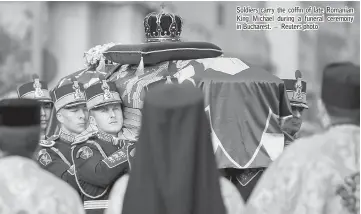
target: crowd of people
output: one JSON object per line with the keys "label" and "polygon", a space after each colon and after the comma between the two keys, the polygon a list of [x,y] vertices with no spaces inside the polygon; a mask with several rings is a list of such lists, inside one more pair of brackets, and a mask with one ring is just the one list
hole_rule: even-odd
{"label": "crowd of people", "polygon": [[[290,115],[279,120],[279,125],[282,129],[285,149],[270,165],[265,167],[219,168],[213,145],[211,122],[205,111],[205,96],[200,89],[191,85],[168,82],[153,87],[145,93],[141,119],[141,129],[137,137],[124,126],[124,100],[115,83],[100,74],[97,81],[86,86],[74,78],[49,90],[46,83],[34,74],[32,81],[19,86],[17,90],[18,98],[0,99],[0,214],[138,214],[142,213],[155,214],[227,214],[291,214],[316,213],[359,214],[360,152],[360,67],[348,62],[328,64],[323,71],[321,100],[317,105],[325,110],[324,130],[307,137],[299,137],[303,111],[308,108],[306,97],[306,84],[300,71],[296,71],[294,79],[284,79],[281,94],[285,92]],[[45,134],[52,116],[56,119],[60,131],[49,137]]]}

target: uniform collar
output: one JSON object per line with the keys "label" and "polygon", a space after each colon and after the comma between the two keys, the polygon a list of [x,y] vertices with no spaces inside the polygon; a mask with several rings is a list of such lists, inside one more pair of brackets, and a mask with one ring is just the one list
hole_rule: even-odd
{"label": "uniform collar", "polygon": [[73,143],[75,139],[75,135],[69,132],[62,129],[60,129],[59,135],[60,139],[64,140],[68,142]]}
{"label": "uniform collar", "polygon": [[99,130],[97,134],[98,138],[102,140],[113,144],[114,145],[118,144],[120,140],[120,139],[117,138],[111,135]]}

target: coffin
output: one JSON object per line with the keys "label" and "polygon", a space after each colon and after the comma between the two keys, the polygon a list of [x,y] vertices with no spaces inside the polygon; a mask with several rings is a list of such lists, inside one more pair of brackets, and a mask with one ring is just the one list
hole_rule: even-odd
{"label": "coffin", "polygon": [[[164,84],[187,84],[191,87],[198,87],[205,94],[205,111],[211,121],[212,141],[219,168],[243,168],[266,167],[280,155],[284,147],[284,136],[280,128],[280,120],[291,115],[291,110],[283,81],[265,70],[251,65],[239,59],[223,57],[203,58],[198,57],[198,59],[174,60],[163,61],[155,64],[148,64],[144,65],[138,64],[112,64],[100,73],[106,73],[108,81],[114,81],[123,100],[124,110],[124,126],[138,133],[140,128],[141,114],[145,94],[154,86]],[[75,76],[81,82],[86,84],[95,79],[100,71],[82,70],[67,77]]]}
{"label": "coffin", "polygon": [[[234,58],[217,57],[213,58],[190,60],[176,60],[163,62],[150,66],[145,66],[143,72],[138,75],[139,70],[137,66],[124,65],[109,76],[109,81],[115,82],[123,100],[125,106],[134,110],[142,109],[145,94],[150,88],[160,84],[188,84],[192,87],[198,87],[205,94],[205,110],[211,122],[213,145],[219,168],[243,168],[266,167],[281,154],[284,147],[284,137],[280,128],[280,119],[292,114],[283,81],[265,70],[250,65],[242,60]],[[136,115],[132,115],[134,121],[141,121]]]}

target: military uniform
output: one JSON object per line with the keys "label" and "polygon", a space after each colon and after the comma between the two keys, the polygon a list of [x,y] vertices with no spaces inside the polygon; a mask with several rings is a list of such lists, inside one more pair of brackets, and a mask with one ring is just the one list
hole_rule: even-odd
{"label": "military uniform", "polygon": [[77,189],[77,185],[75,181],[74,172],[74,166],[72,162],[70,154],[71,148],[71,143],[74,142],[74,137],[67,133],[66,134],[62,129],[58,135],[54,135],[46,140],[41,140],[40,144],[40,148],[38,150],[37,154],[36,159],[40,164],[40,166],[63,180],[69,184],[75,189]]}
{"label": "military uniform", "polygon": [[[107,207],[109,192],[114,182],[120,177],[129,171],[130,167],[129,158],[129,154],[134,147],[134,143],[128,140],[123,137],[117,138],[109,134],[103,132],[92,128],[91,124],[86,131],[78,136],[73,144],[71,153],[73,161],[75,165],[75,176],[78,187],[80,189],[82,198],[84,202],[84,207],[88,214],[92,213],[103,213]],[[90,111],[93,108],[113,103],[122,103],[114,83],[107,83],[104,79],[102,81],[91,86],[86,89],[87,103],[87,107]]]}
{"label": "military uniform", "polygon": [[[23,99],[34,99],[39,101],[43,103],[50,103],[54,104],[51,98],[50,93],[48,89],[47,83],[43,81],[40,81],[38,76],[35,73],[33,76],[33,81],[24,84],[19,86],[17,90],[18,96],[18,98]],[[42,134],[41,139],[47,139],[48,136]]]}
{"label": "military uniform", "polygon": [[[78,190],[74,175],[74,167],[73,163],[71,159],[71,145],[74,141],[75,137],[75,134],[70,133],[62,129],[60,129],[59,135],[54,135],[46,140],[41,140],[40,147],[37,152],[36,159],[40,164],[41,167],[52,173],[66,182],[71,185],[74,189]],[[68,84],[58,88],[53,91],[52,95],[56,111],[59,111],[61,108],[75,106],[81,104],[85,104],[86,100],[83,86],[75,80],[72,84]]]}
{"label": "military uniform", "polygon": [[[290,102],[291,107],[293,106],[308,109],[307,101],[306,96],[307,95],[306,90],[306,82],[302,80],[302,75],[301,73],[298,69],[295,73],[295,75],[296,79],[283,79],[288,97]],[[285,138],[285,146],[287,146],[291,143],[298,138],[298,134],[296,132],[294,135],[290,135],[290,134],[284,131],[283,131]]]}

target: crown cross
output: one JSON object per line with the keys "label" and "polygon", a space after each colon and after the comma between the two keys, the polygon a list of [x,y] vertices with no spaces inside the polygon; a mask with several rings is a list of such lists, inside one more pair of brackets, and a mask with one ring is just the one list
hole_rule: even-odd
{"label": "crown cross", "polygon": [[160,6],[161,8],[161,13],[164,13],[165,9],[165,3],[163,1]]}

